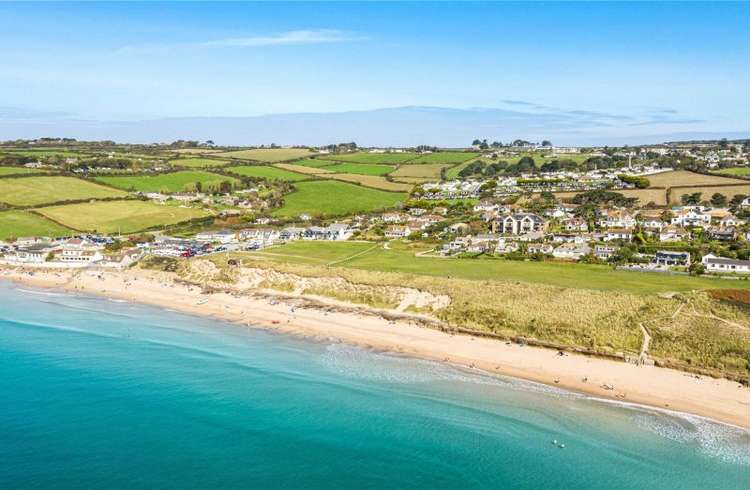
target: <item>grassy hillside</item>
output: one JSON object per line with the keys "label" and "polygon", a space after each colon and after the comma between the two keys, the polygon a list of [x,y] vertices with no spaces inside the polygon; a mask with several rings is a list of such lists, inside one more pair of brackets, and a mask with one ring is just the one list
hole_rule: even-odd
{"label": "grassy hillside", "polygon": [[47,236],[51,237],[64,236],[68,236],[73,233],[71,230],[45,218],[26,211],[11,210],[0,212],[0,240],[14,239],[26,236]]}
{"label": "grassy hillside", "polygon": [[314,215],[340,215],[365,212],[392,207],[406,199],[407,193],[387,192],[342,182],[325,180],[321,181],[300,182],[294,185],[298,189],[284,197],[285,205],[273,214],[283,217],[296,217],[303,213]]}
{"label": "grassy hillside", "polygon": [[113,189],[80,179],[71,177],[53,176],[39,176],[37,177],[30,177],[6,179],[0,179],[0,201],[17,206],[30,206],[69,200],[96,199],[115,197],[123,197],[127,195],[125,192]]}
{"label": "grassy hillside", "polygon": [[212,184],[217,184],[223,181],[228,181],[234,184],[241,182],[237,179],[204,171],[181,171],[170,173],[150,175],[116,176],[97,177],[97,181],[125,190],[133,190],[141,192],[168,192],[172,193],[184,191],[188,187],[198,182],[205,187]]}

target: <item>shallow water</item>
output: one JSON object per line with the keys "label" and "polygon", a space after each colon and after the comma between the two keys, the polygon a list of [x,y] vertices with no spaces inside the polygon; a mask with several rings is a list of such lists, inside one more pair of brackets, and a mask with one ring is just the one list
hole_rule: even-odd
{"label": "shallow water", "polygon": [[0,488],[378,488],[681,488],[750,488],[750,435],[745,431],[699,418],[599,400],[532,383],[459,369],[437,363],[382,354],[341,344],[310,342],[141,305],[0,284]]}

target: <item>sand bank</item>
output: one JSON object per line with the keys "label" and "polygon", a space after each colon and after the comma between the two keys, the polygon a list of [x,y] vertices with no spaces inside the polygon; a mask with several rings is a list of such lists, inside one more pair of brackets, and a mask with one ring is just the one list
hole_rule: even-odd
{"label": "sand bank", "polygon": [[0,268],[0,279],[7,279],[39,287],[56,288],[150,304],[198,315],[205,315],[251,327],[265,328],[284,333],[324,340],[331,339],[389,352],[441,361],[538,382],[596,396],[698,415],[750,429],[750,390],[733,381],[689,374],[675,370],[648,366],[637,366],[626,363],[572,354],[560,356],[557,351],[465,335],[456,335],[418,326],[406,316],[395,322],[367,311],[332,311],[328,308],[294,306],[294,301],[270,299],[266,296],[238,295],[226,293],[204,294],[201,288],[176,282],[174,274],[136,269],[121,271],[34,271],[32,276],[27,270]]}

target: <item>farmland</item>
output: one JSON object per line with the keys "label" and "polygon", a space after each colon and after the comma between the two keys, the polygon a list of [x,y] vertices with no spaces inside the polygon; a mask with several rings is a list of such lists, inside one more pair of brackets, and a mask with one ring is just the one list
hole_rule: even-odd
{"label": "farmland", "polygon": [[45,218],[26,211],[14,210],[0,212],[0,240],[14,239],[25,236],[47,236],[51,237],[66,236],[73,234],[71,230]]}
{"label": "farmland", "polygon": [[277,180],[293,182],[296,181],[307,180],[311,178],[310,176],[270,166],[257,166],[247,166],[231,167],[227,169],[228,172],[237,174],[242,176],[267,179],[270,180]]}
{"label": "farmland", "polygon": [[356,153],[349,153],[325,155],[320,158],[343,162],[374,164],[398,164],[406,162],[415,158],[420,155],[413,153],[405,152],[403,153],[376,153],[360,152]]}
{"label": "farmland", "polygon": [[389,191],[396,191],[407,192],[411,190],[413,186],[412,185],[388,181],[384,177],[372,175],[348,174],[327,174],[326,177],[327,178],[360,184],[364,186]]}
{"label": "farmland", "polygon": [[200,155],[205,154],[220,153],[224,151],[220,149],[204,148],[186,148],[182,149],[172,150],[179,154],[195,154]]}
{"label": "farmland", "polygon": [[393,171],[395,167],[391,165],[373,164],[338,163],[333,164],[322,168],[337,173],[342,173],[355,174],[380,176],[385,175]]}
{"label": "farmland", "polygon": [[700,193],[702,194],[701,198],[708,201],[715,192],[724,195],[728,200],[739,194],[746,195],[750,195],[750,183],[746,183],[743,185],[717,186],[687,187],[672,187],[670,195],[670,204],[679,204],[681,196],[685,194]]}
{"label": "farmland", "polygon": [[281,163],[274,165],[275,167],[295,172],[311,175],[324,174],[333,172],[322,167],[311,167],[299,165],[289,164],[284,163]]}
{"label": "farmland", "polygon": [[649,180],[652,187],[667,187],[706,186],[732,184],[740,184],[747,183],[747,181],[719,176],[702,174],[681,170],[679,171],[672,171],[646,176]]}
{"label": "farmland", "polygon": [[317,181],[301,182],[294,185],[298,190],[285,196],[285,205],[273,214],[282,217],[295,217],[305,213],[312,215],[340,215],[373,211],[379,209],[389,208],[406,199],[407,194],[382,191],[342,182],[324,180]]}
{"label": "farmland", "polygon": [[169,165],[191,168],[204,168],[219,167],[224,166],[230,163],[230,161],[205,158],[182,158],[178,159],[169,161]]}
{"label": "farmland", "polygon": [[43,173],[43,170],[34,169],[22,167],[16,167],[0,166],[0,177],[12,175],[19,175],[34,174]]}
{"label": "farmland", "polygon": [[443,164],[462,163],[479,156],[479,153],[461,152],[434,152],[436,153],[426,154],[408,162],[410,164]]}
{"label": "farmland", "polygon": [[306,157],[315,154],[308,149],[288,148],[279,148],[277,149],[254,149],[225,152],[214,154],[217,156],[228,157],[237,159],[250,160],[265,162],[276,162],[292,160]]}
{"label": "farmland", "polygon": [[320,158],[305,158],[307,159],[296,160],[288,163],[295,165],[309,167],[323,167],[333,165],[336,163],[334,162]]}
{"label": "farmland", "polygon": [[137,191],[142,192],[165,192],[172,193],[184,191],[186,188],[199,182],[204,188],[211,185],[216,185],[223,181],[227,181],[236,184],[240,183],[237,179],[207,172],[199,171],[181,171],[179,172],[150,175],[116,176],[98,177],[96,180],[120,189]]}
{"label": "farmland", "polygon": [[[613,191],[628,197],[633,197],[638,198],[640,205],[645,205],[651,202],[657,205],[662,206],[667,205],[666,199],[667,193],[666,189],[657,189],[650,188],[646,189],[617,189]],[[580,193],[578,192],[559,192],[554,194],[558,198],[564,199],[571,198]]]}
{"label": "farmland", "polygon": [[136,200],[114,201],[84,203],[38,208],[37,212],[71,228],[81,231],[105,233],[131,233],[159,226],[173,224],[208,215],[206,211],[200,209],[166,205],[160,205],[151,202]]}
{"label": "farmland", "polygon": [[441,175],[441,170],[449,165],[443,164],[423,164],[419,165],[405,165],[400,167],[390,175],[395,178],[408,177],[439,180]]}
{"label": "farmland", "polygon": [[127,196],[124,192],[72,177],[52,176],[29,177],[6,179],[0,179],[0,201],[17,206],[32,206],[70,200],[97,199]]}

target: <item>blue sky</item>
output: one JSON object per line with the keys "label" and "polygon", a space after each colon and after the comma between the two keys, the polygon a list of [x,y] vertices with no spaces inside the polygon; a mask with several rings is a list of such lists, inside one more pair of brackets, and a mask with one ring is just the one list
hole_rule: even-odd
{"label": "blue sky", "polygon": [[528,115],[577,114],[576,128],[551,126],[549,132],[597,138],[704,132],[747,132],[750,128],[750,34],[750,4],[509,3],[376,3],[288,4],[275,2],[255,4],[223,3],[166,3],[0,4],[0,122],[36,121],[88,122],[188,117],[252,116],[281,113],[357,111],[402,106],[430,106],[456,108],[500,108]]}

